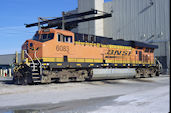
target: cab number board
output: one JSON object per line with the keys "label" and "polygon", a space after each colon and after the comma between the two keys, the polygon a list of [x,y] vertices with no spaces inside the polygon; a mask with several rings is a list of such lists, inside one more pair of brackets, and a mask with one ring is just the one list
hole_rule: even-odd
{"label": "cab number board", "polygon": [[56,47],[56,51],[68,52],[69,54],[69,46],[57,45]]}

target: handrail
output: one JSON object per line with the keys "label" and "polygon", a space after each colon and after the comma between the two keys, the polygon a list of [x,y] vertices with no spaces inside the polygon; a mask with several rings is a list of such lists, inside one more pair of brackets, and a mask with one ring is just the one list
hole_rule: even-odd
{"label": "handrail", "polygon": [[31,59],[33,66],[34,64],[34,62],[30,55],[28,54],[26,50],[23,51],[27,54],[26,55]]}
{"label": "handrail", "polygon": [[29,58],[31,59],[33,66],[33,70],[35,70],[35,64],[33,60],[29,54],[28,54],[26,50],[24,50],[24,51]]}
{"label": "handrail", "polygon": [[156,61],[158,64],[158,68],[161,70],[163,68],[161,63],[160,62],[156,57],[155,60],[155,64],[157,67]]}
{"label": "handrail", "polygon": [[34,55],[38,62],[39,62],[40,66],[40,75],[42,75],[42,65],[40,61],[37,57],[36,53],[38,52],[36,50]]}

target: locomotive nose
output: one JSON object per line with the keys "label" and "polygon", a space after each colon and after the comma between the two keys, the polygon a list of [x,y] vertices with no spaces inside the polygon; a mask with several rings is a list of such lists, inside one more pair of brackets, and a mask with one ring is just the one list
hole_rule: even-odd
{"label": "locomotive nose", "polygon": [[28,51],[26,52],[30,55],[28,56],[32,56],[30,57],[34,59],[35,57],[35,53],[37,57],[41,57],[41,52],[42,54],[41,49],[42,51],[41,47],[42,49],[42,44],[39,42],[32,40],[27,40],[24,44],[22,48],[22,50]]}
{"label": "locomotive nose", "polygon": [[25,46],[27,50],[38,51],[42,46],[42,44],[38,42],[32,40],[28,40],[25,42]]}

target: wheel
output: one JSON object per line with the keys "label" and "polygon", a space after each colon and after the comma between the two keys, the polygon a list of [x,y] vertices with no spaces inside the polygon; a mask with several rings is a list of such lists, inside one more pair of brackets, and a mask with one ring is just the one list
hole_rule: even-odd
{"label": "wheel", "polygon": [[69,77],[66,75],[64,74],[60,76],[59,81],[60,82],[69,82]]}
{"label": "wheel", "polygon": [[88,81],[92,80],[93,75],[93,71],[94,70],[90,69],[86,71],[88,71],[88,77],[87,77],[84,79]]}
{"label": "wheel", "polygon": [[22,85],[23,84],[22,75],[19,71],[15,72],[14,73],[13,80],[14,84],[18,85]]}
{"label": "wheel", "polygon": [[157,70],[156,75],[156,76],[160,76],[160,74]]}
{"label": "wheel", "polygon": [[85,79],[83,75],[79,75],[76,79],[76,81],[81,81],[79,82],[85,81]]}
{"label": "wheel", "polygon": [[20,71],[22,70],[20,70],[16,72],[15,71],[13,79],[13,83],[17,85],[23,85],[32,84],[33,83],[30,75],[28,72],[25,72],[23,75]]}

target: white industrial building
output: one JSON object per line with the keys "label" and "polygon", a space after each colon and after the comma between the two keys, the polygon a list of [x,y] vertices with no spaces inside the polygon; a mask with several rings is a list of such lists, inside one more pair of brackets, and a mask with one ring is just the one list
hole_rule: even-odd
{"label": "white industrial building", "polygon": [[102,36],[111,37],[114,39],[134,40],[141,41],[158,45],[159,47],[160,48],[155,51],[156,58],[157,56],[162,63],[165,70],[166,71],[170,70],[170,0],[112,0],[108,2],[104,2],[104,0],[78,0],[78,9],[74,10],[74,12],[81,12],[88,11],[92,9],[95,9],[109,13],[112,13],[112,17],[110,18],[80,23],[77,29],[74,29],[75,32],[97,35]]}
{"label": "white industrial building", "polygon": [[[73,31],[76,32],[95,35],[109,37],[115,39],[133,40],[145,42],[155,44],[159,46],[159,48],[155,52],[156,57],[160,60],[163,65],[163,67],[166,73],[166,71],[170,72],[170,0],[113,0],[106,2],[103,1],[105,0],[78,0],[78,8],[72,11],[66,12],[69,13],[79,13],[87,11],[90,11],[91,9],[95,9],[103,12],[112,13],[112,17],[104,19],[99,20],[80,23],[77,28],[74,28]],[[4,64],[1,61],[0,64]]]}

